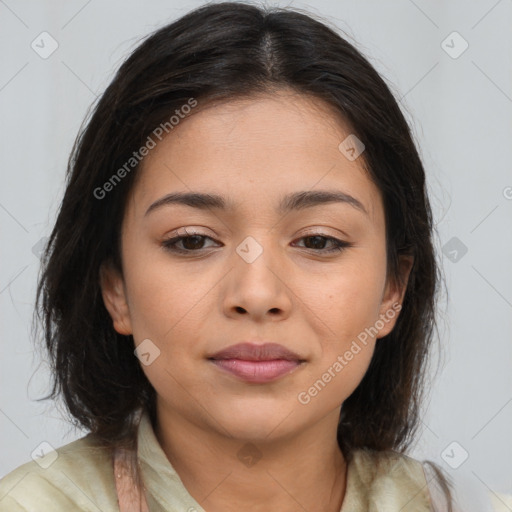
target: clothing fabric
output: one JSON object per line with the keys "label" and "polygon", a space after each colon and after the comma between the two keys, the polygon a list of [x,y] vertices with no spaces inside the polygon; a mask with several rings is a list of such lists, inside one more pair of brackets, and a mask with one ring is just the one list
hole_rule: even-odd
{"label": "clothing fabric", "polygon": [[[20,466],[0,480],[0,512],[67,512],[74,511],[107,512],[120,510],[117,489],[122,488],[122,482],[117,484],[113,457],[108,451],[96,445],[93,438],[89,435],[58,448],[51,456],[54,460],[33,461]],[[356,450],[347,468],[347,487],[340,512],[434,512],[444,512],[429,494],[430,478],[421,462],[393,451],[379,452],[368,450]],[[145,412],[141,417],[138,433],[138,453],[145,489],[145,498],[150,512],[205,512],[201,505],[190,495],[177,473],[168,460],[155,435],[149,416]],[[122,512],[139,510],[138,504],[130,508],[122,503]]]}

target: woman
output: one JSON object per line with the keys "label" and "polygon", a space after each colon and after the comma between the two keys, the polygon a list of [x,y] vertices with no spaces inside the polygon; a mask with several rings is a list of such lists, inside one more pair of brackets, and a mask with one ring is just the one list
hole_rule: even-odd
{"label": "woman", "polygon": [[224,2],[199,8],[148,37],[122,65],[76,142],[69,163],[67,189],[48,245],[37,300],[55,376],[52,398],[62,396],[74,422],[90,434],[17,469],[1,480],[0,511],[50,510],[307,511],[408,511],[453,510],[449,484],[438,467],[405,455],[417,428],[426,365],[433,337],[438,272],[432,242],[432,216],[425,186],[425,173],[408,126],[388,87],[366,59],[350,44],[321,22],[301,12]]}

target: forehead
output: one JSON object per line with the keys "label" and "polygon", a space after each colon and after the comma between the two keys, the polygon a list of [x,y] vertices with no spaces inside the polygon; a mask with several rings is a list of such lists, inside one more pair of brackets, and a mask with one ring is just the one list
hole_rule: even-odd
{"label": "forehead", "polygon": [[165,193],[176,191],[207,191],[229,197],[231,204],[244,204],[258,196],[261,205],[268,200],[277,205],[276,195],[283,196],[295,190],[336,189],[358,197],[373,219],[382,203],[379,192],[364,168],[363,157],[350,161],[338,147],[352,132],[333,107],[316,98],[286,91],[275,93],[228,101],[199,105],[150,151],[141,164],[133,193],[141,205],[150,203]]}

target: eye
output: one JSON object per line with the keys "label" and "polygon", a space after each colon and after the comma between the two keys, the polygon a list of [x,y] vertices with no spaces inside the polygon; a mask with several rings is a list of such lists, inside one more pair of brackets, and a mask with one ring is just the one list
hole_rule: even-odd
{"label": "eye", "polygon": [[[310,249],[316,252],[326,253],[339,252],[343,251],[344,249],[353,245],[352,243],[346,242],[330,236],[324,235],[320,233],[313,233],[298,239],[307,241],[305,248]],[[331,247],[325,250],[325,245],[330,242]]]}
{"label": "eye", "polygon": [[[172,252],[185,254],[189,254],[193,252],[198,252],[204,248],[204,242],[208,239],[214,241],[211,237],[196,232],[190,233],[185,230],[186,235],[181,235],[167,239],[162,242],[162,246],[167,250]],[[181,247],[177,246],[181,243]]]}
{"label": "eye", "polygon": [[[190,254],[194,252],[199,252],[204,249],[209,248],[204,246],[205,241],[208,240],[215,242],[211,237],[197,232],[190,233],[185,229],[185,235],[179,235],[163,241],[162,246],[167,250],[171,252],[185,254]],[[353,244],[336,238],[318,233],[312,233],[298,239],[305,241],[304,248],[318,253],[327,253],[340,252],[349,247],[353,246]],[[326,248],[330,243],[330,248]]]}

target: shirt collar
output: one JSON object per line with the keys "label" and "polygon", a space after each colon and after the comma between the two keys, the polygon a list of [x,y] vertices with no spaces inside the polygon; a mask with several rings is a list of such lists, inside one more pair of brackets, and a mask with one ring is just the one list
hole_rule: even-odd
{"label": "shirt collar", "polygon": [[[141,415],[138,432],[138,455],[141,466],[144,483],[147,490],[147,499],[150,510],[174,510],[178,512],[205,512],[189,493],[165,454],[156,436],[148,412],[144,411]],[[343,504],[340,512],[366,512],[363,505],[364,487],[360,473],[357,469],[361,463],[361,452],[356,450],[347,465],[347,482]]]}
{"label": "shirt collar", "polygon": [[138,454],[145,486],[147,490],[147,499],[150,510],[174,510],[178,512],[205,512],[188,492],[179,476],[167,458],[157,439],[148,413],[146,411],[142,413],[138,430]]}

